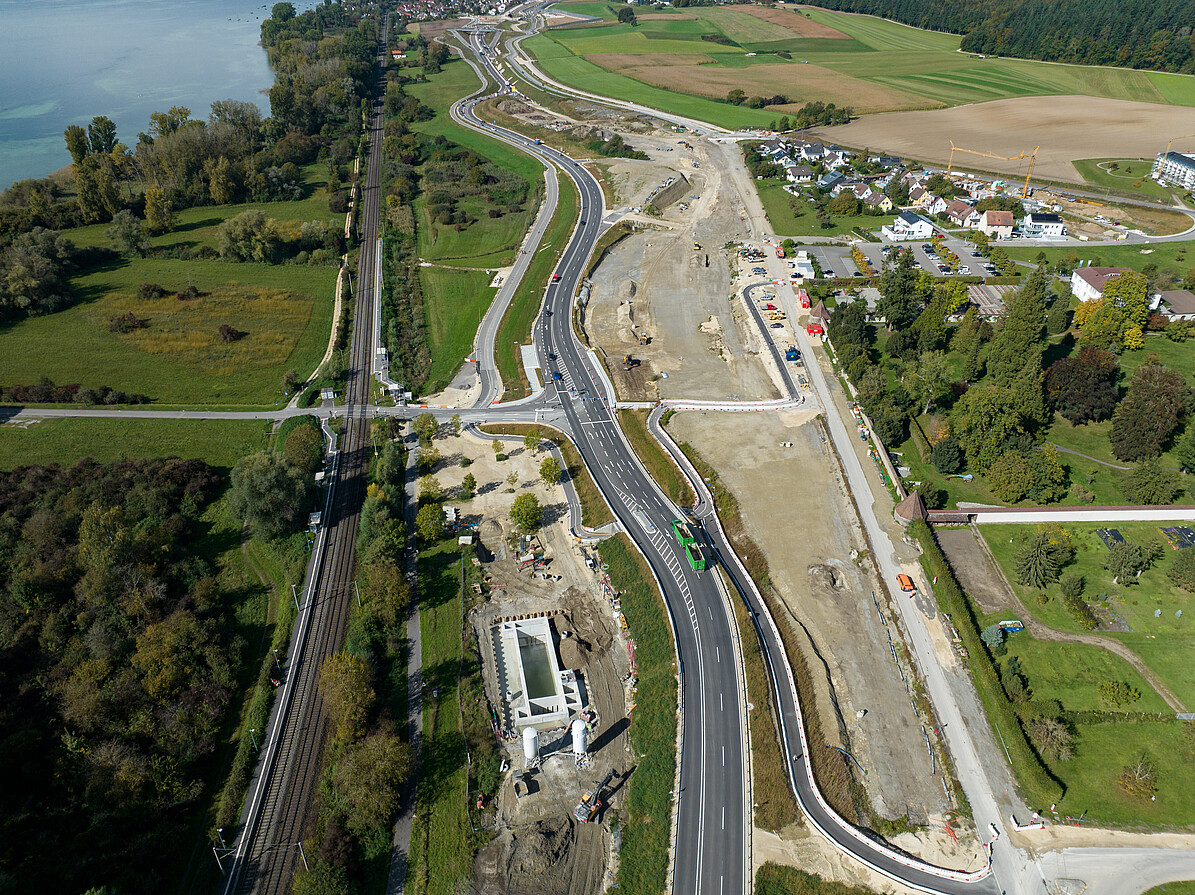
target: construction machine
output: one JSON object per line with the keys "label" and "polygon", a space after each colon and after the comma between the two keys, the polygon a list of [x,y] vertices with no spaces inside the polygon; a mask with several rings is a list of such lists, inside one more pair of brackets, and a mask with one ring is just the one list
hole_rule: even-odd
{"label": "construction machine", "polygon": [[584,791],[580,800],[574,810],[574,816],[579,822],[587,823],[593,820],[602,806],[600,797],[603,790],[608,785],[615,775],[616,771],[612,768],[607,773],[603,779],[591,790]]}

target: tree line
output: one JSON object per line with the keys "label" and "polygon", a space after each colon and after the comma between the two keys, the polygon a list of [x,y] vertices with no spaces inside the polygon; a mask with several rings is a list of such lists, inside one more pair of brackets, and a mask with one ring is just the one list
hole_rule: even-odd
{"label": "tree line", "polygon": [[814,0],[815,4],[830,9],[876,15],[926,29],[963,34],[962,50],[987,55],[1004,55],[1052,61],[1195,73],[1195,49],[1191,24],[1195,19],[1195,0],[1156,3],[1149,0],[915,0]]}

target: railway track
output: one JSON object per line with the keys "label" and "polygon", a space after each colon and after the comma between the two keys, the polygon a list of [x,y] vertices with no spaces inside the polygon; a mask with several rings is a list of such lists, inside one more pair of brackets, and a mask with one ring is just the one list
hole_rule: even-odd
{"label": "railway track", "polygon": [[369,403],[373,353],[371,322],[373,314],[379,219],[382,120],[380,80],[371,109],[369,161],[359,204],[358,228],[361,239],[353,329],[340,450],[332,461],[332,496],[324,511],[322,552],[314,568],[304,607],[297,621],[285,674],[293,678],[284,685],[270,742],[261,742],[264,758],[257,788],[251,791],[233,862],[222,891],[226,895],[283,895],[291,891],[293,876],[306,860],[298,844],[306,833],[329,721],[317,687],[322,662],[338,649],[344,636],[354,595],[355,543],[364,492],[370,429],[365,409]]}

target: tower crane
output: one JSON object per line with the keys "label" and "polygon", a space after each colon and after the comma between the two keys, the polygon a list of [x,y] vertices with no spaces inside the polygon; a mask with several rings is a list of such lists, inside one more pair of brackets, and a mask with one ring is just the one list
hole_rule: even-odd
{"label": "tower crane", "polygon": [[1168,142],[1165,153],[1163,153],[1163,159],[1167,158],[1170,152],[1173,143],[1179,140],[1195,137],[1195,133],[1173,137]]}
{"label": "tower crane", "polygon": [[1030,162],[1028,170],[1021,192],[1021,198],[1026,198],[1029,193],[1029,184],[1035,162],[1036,155],[1041,146],[1036,146],[1032,152],[1012,157],[1003,157],[987,152],[972,150],[956,146],[951,140],[951,154],[948,165],[947,176],[949,177],[952,170],[954,153],[957,151],[1000,160],[1017,160],[1029,158]]}

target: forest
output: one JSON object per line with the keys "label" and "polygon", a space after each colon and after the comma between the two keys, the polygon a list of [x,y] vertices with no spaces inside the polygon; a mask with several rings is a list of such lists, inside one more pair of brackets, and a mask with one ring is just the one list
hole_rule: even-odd
{"label": "forest", "polygon": [[876,15],[921,28],[963,34],[962,49],[968,52],[1094,65],[1104,65],[1187,73],[1195,73],[1195,51],[1191,24],[1195,19],[1195,0],[1158,3],[1143,0],[913,0],[812,0],[813,4],[830,9]]}
{"label": "forest", "polygon": [[102,464],[87,459],[70,468],[26,467],[0,475],[0,760],[11,772],[0,792],[0,891],[80,892],[103,883],[127,893],[160,892],[167,886],[165,864],[174,858],[180,829],[188,829],[231,699],[243,644],[234,632],[230,595],[221,592],[211,564],[193,551],[203,509],[223,488],[223,475],[199,460],[145,459]]}

